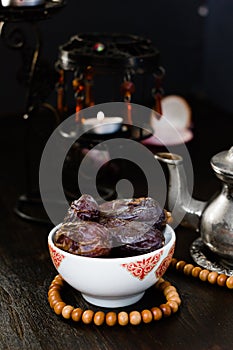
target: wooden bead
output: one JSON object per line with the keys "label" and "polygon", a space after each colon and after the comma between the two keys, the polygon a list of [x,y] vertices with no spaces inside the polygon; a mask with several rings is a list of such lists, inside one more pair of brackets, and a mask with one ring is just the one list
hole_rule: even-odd
{"label": "wooden bead", "polygon": [[179,295],[176,291],[172,290],[174,291],[170,291],[166,296],[166,299],[167,301],[171,299],[172,297],[174,300],[174,297],[179,297]]}
{"label": "wooden bead", "polygon": [[52,300],[52,299],[56,298],[60,298],[60,293],[56,290],[52,290],[51,293],[48,293],[48,299]]}
{"label": "wooden bead", "polygon": [[[105,315],[104,311],[97,311],[95,314],[93,310],[86,310],[84,311],[80,308],[76,308],[63,302],[61,298],[60,292],[63,282],[62,276],[56,276],[49,287],[48,295],[48,299],[51,307],[54,308],[54,312],[58,315],[62,315],[66,319],[71,319],[76,322],[81,320],[85,324],[89,324],[93,321],[95,325],[99,326],[103,324],[105,320],[108,326],[113,326],[117,323],[122,326],[126,325],[130,322],[131,325],[139,325],[142,321],[145,323],[149,323],[153,320],[160,320],[163,315],[167,317],[176,312],[181,302],[179,295],[176,290],[176,288],[162,278],[161,277],[154,287],[162,291],[167,300],[167,304],[162,304],[158,307],[154,307],[150,310],[146,309],[140,312],[138,311],[133,311],[129,314],[122,310],[118,315],[114,312],[109,312]],[[232,279],[228,279],[229,289],[233,283]]]}
{"label": "wooden bead", "polygon": [[227,288],[232,289],[233,289],[233,276],[231,276],[227,278],[226,283]]}
{"label": "wooden bead", "polygon": [[58,274],[53,278],[55,279],[59,278],[62,279],[61,275],[59,274]]}
{"label": "wooden bead", "polygon": [[224,274],[219,274],[217,278],[217,284],[220,286],[225,286],[227,278],[229,278]]}
{"label": "wooden bead", "polygon": [[152,321],[153,317],[151,311],[147,309],[143,310],[141,313],[142,319],[144,323],[150,323]]}
{"label": "wooden bead", "polygon": [[209,273],[210,273],[210,271],[206,269],[204,269],[200,271],[199,275],[199,279],[202,281],[207,281]]}
{"label": "wooden bead", "polygon": [[210,272],[207,278],[209,283],[214,284],[217,282],[218,273],[214,271]]}
{"label": "wooden bead", "polygon": [[55,276],[55,279],[61,279],[59,280],[63,281],[63,277],[59,274]]}
{"label": "wooden bead", "polygon": [[105,320],[105,313],[103,311],[100,311],[96,312],[94,316],[94,320],[93,320],[95,324],[95,325],[99,326],[103,324]]}
{"label": "wooden bead", "polygon": [[121,311],[118,315],[118,321],[119,325],[123,326],[127,325],[129,321],[129,317],[127,312],[122,311],[122,313]]}
{"label": "wooden bead", "polygon": [[62,299],[60,298],[56,298],[52,300],[49,299],[49,303],[51,308],[53,309],[57,302],[62,302]]}
{"label": "wooden bead", "polygon": [[170,266],[174,268],[178,261],[176,258],[172,258],[170,265]]}
{"label": "wooden bead", "polygon": [[71,316],[72,310],[73,312],[74,307],[70,305],[66,305],[62,310],[62,315],[65,319],[69,319]]}
{"label": "wooden bead", "polygon": [[49,289],[48,294],[49,296],[52,292],[57,291],[55,292],[60,292],[60,286],[54,285],[50,288]]}
{"label": "wooden bead", "polygon": [[177,312],[179,307],[179,306],[175,301],[171,300],[170,300],[165,304],[168,304],[170,307],[173,313]]}
{"label": "wooden bead", "polygon": [[54,311],[57,315],[61,315],[63,309],[66,305],[66,303],[62,301],[58,302],[57,302],[54,307]]}
{"label": "wooden bead", "polygon": [[[187,264],[182,260],[178,261],[174,257],[169,265],[179,271],[184,271],[182,272],[186,275],[191,275],[196,278],[199,277],[203,282],[207,281],[212,284],[216,283],[220,286],[224,286],[226,285],[229,289],[233,289],[233,276],[228,277],[224,274],[219,274],[215,271],[210,271],[207,269],[202,269],[201,267],[192,265],[193,264]],[[167,292],[166,292],[165,296],[169,293]]]}
{"label": "wooden bead", "polygon": [[130,323],[133,325],[139,325],[141,322],[141,316],[140,312],[136,311],[132,311],[131,313],[130,311],[129,317]]}
{"label": "wooden bead", "polygon": [[192,264],[186,264],[183,269],[184,274],[187,275],[191,275],[192,271],[194,267]]}
{"label": "wooden bead", "polygon": [[82,315],[82,320],[84,324],[90,324],[92,321],[94,315],[94,311],[92,310],[85,310]]}
{"label": "wooden bead", "polygon": [[71,316],[72,320],[76,322],[80,321],[80,320],[82,316],[83,310],[80,308],[76,308],[72,311]]}
{"label": "wooden bead", "polygon": [[157,321],[161,319],[163,315],[163,314],[160,308],[158,307],[153,307],[151,310],[154,320]]}
{"label": "wooden bead", "polygon": [[54,282],[59,285],[63,286],[64,284],[64,282],[61,276],[59,275],[58,275],[54,278],[53,282]]}
{"label": "wooden bead", "polygon": [[161,284],[159,284],[158,288],[161,292],[162,291],[167,287],[171,285],[170,282],[166,281],[162,282]]}
{"label": "wooden bead", "polygon": [[193,268],[192,272],[192,276],[197,278],[198,276],[199,278],[199,275],[202,270],[200,267],[197,266]]}
{"label": "wooden bead", "polygon": [[178,294],[177,295],[176,297],[175,295],[170,297],[168,301],[175,301],[179,306],[181,304],[181,300]]}
{"label": "wooden bead", "polygon": [[55,289],[52,289],[48,291],[48,298],[52,295],[56,294],[56,293],[60,295],[60,294],[59,290]]}
{"label": "wooden bead", "polygon": [[54,287],[57,287],[59,290],[62,286],[62,284],[56,281],[53,281],[50,286],[50,289]]}
{"label": "wooden bead", "polygon": [[172,312],[171,307],[167,304],[162,304],[159,306],[163,313],[164,317],[166,317],[170,316]]}
{"label": "wooden bead", "polygon": [[157,289],[158,289],[160,285],[164,282],[166,281],[162,278],[161,278],[156,282],[155,287]]}
{"label": "wooden bead", "polygon": [[177,291],[175,287],[173,286],[169,286],[165,288],[163,292],[163,293],[166,298],[166,295],[172,291],[176,291],[175,292]]}
{"label": "wooden bead", "polygon": [[[181,301],[176,289],[170,282],[166,281],[161,277],[154,286],[159,290],[162,291],[167,301],[166,303],[162,304],[158,307],[154,307],[150,310],[146,309],[140,312],[138,311],[133,311],[129,314],[122,310],[118,315],[114,312],[109,312],[105,315],[103,311],[94,312],[93,310],[86,310],[84,311],[80,308],[73,309],[74,307],[63,302],[60,295],[60,291],[65,282],[59,274],[54,279],[49,287],[48,298],[51,308],[54,308],[54,312],[58,315],[62,315],[66,319],[72,318],[73,321],[78,321],[82,320],[84,324],[90,324],[93,320],[95,325],[99,326],[103,324],[105,319],[107,325],[112,326],[116,324],[118,319],[118,324],[122,326],[127,325],[129,322],[133,325],[139,325],[142,321],[145,323],[150,323],[153,319],[156,321],[160,320],[163,316],[168,317],[173,313],[177,312]],[[177,261],[177,259],[173,258],[170,265],[175,267],[177,271],[182,271],[186,275],[191,275],[194,277],[198,277],[203,281],[207,281],[212,284],[216,283],[220,286],[226,286],[230,289],[233,289],[233,276],[228,277],[224,274],[218,274],[217,272],[204,269],[198,266],[195,267],[191,264],[186,264],[184,260]]]}
{"label": "wooden bead", "polygon": [[186,262],[182,260],[181,260],[177,262],[176,265],[176,270],[179,271],[183,271],[183,269],[186,264]]}
{"label": "wooden bead", "polygon": [[117,320],[117,316],[115,312],[108,312],[106,315],[106,324],[109,326],[114,326],[116,324]]}

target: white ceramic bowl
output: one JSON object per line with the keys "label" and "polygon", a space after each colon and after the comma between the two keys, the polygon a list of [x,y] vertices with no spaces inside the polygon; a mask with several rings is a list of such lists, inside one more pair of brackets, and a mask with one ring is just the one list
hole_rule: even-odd
{"label": "white ceramic bowl", "polygon": [[161,248],[149,253],[132,257],[116,258],[94,258],[75,255],[62,250],[55,246],[53,239],[55,233],[60,226],[59,224],[50,231],[48,238],[48,244],[51,258],[56,269],[66,282],[77,290],[80,291],[85,300],[92,304],[104,307],[120,307],[132,304],[140,300],[147,289],[153,285],[165,272],[173,256],[175,245],[175,231],[167,224],[164,232],[166,244]]}

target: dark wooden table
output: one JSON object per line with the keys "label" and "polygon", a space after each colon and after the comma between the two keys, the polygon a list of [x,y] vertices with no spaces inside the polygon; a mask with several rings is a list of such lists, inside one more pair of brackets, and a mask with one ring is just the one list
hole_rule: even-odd
{"label": "dark wooden table", "polygon": [[[231,350],[233,346],[233,291],[205,283],[172,271],[166,273],[165,278],[172,282],[177,288],[181,296],[182,303],[178,312],[170,317],[157,322],[138,326],[114,327],[77,324],[65,320],[56,315],[50,308],[47,299],[48,286],[57,273],[50,259],[47,244],[47,236],[50,229],[49,225],[42,225],[22,220],[13,211],[18,196],[23,192],[25,185],[23,136],[24,122],[18,117],[1,118],[1,154],[0,187],[1,191],[0,204],[0,350],[33,349],[159,349]],[[201,199],[208,199],[214,191],[219,190],[219,182],[214,176],[209,164],[210,157],[221,150],[229,149],[232,144],[233,116],[226,113],[202,101],[190,101],[193,109],[194,138],[190,145],[190,152],[192,156],[195,175],[195,183],[194,194]],[[193,231],[180,227],[176,229],[177,235],[177,244],[175,256],[192,262],[189,252],[190,243],[199,235]],[[146,308],[158,305],[160,296],[147,291],[139,306]],[[67,288],[64,296],[68,302],[88,307],[77,292]]]}

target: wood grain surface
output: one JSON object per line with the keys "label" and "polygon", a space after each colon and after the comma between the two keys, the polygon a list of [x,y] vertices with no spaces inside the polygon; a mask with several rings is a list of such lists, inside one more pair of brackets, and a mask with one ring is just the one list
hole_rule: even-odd
{"label": "wood grain surface", "polygon": [[[0,145],[1,149],[0,196],[0,350],[42,349],[47,350],[61,349],[132,350],[147,350],[151,349],[176,350],[228,350],[232,349],[233,339],[233,311],[232,307],[233,297],[232,290],[205,283],[172,271],[166,273],[165,278],[175,285],[181,295],[182,303],[178,312],[170,317],[157,322],[135,326],[119,326],[109,327],[105,325],[100,327],[67,321],[58,316],[50,309],[47,299],[48,288],[56,273],[50,258],[47,245],[47,237],[51,226],[34,223],[23,220],[16,215],[13,210],[18,197],[25,190],[24,153],[23,145],[24,139],[24,126],[19,117],[12,116],[1,120],[1,132]],[[194,164],[194,173],[199,175],[195,180],[195,194],[206,199],[214,191],[218,189],[218,182],[214,177],[209,169],[209,157],[221,150],[229,148],[232,144],[232,132],[233,116],[221,114],[221,128],[218,118],[220,111],[201,102],[193,102],[194,138],[190,147],[190,151]],[[175,256],[191,262],[189,254],[189,246],[198,234],[185,228],[178,227],[176,231],[177,235],[177,244]],[[141,301],[125,310],[141,309],[159,305],[162,297],[159,292],[152,289],[148,290]],[[64,300],[72,304],[86,308],[91,307],[82,298],[80,294],[71,288],[65,288],[63,296]]]}

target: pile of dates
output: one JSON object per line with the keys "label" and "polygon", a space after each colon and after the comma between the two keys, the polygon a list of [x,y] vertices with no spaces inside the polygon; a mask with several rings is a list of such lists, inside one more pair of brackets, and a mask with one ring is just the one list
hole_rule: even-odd
{"label": "pile of dates", "polygon": [[61,249],[73,254],[91,257],[122,257],[139,255],[153,251],[162,247],[165,241],[163,231],[168,220],[168,216],[166,210],[162,209],[156,200],[149,197],[136,198],[130,199],[118,199],[98,205],[92,196],[85,194],[78,199],[72,202],[64,219],[63,223],[56,233],[54,240],[55,245]]}

